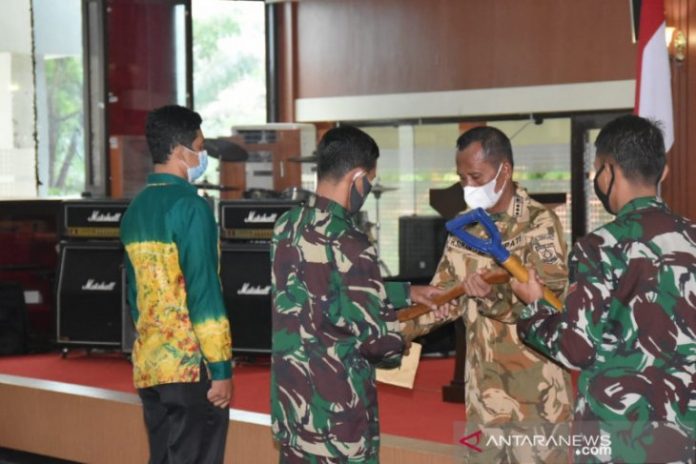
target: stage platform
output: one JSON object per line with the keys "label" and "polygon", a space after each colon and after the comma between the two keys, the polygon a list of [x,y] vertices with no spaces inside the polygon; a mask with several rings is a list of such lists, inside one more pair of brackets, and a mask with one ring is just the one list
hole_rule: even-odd
{"label": "stage platform", "polygon": [[[130,363],[121,354],[86,354],[77,350],[63,360],[58,353],[0,358],[0,446],[79,462],[100,463],[143,463],[147,461],[147,443],[139,400],[132,385]],[[451,380],[454,359],[423,359],[413,391],[379,384],[380,413],[382,436],[381,463],[386,464],[447,464],[457,462],[456,457],[465,452],[459,447],[455,447],[453,434],[454,422],[464,420],[464,406],[441,402],[441,387]],[[230,411],[230,424],[225,462],[245,464],[276,463],[278,458],[270,433],[269,366],[257,363],[237,365],[234,375],[234,395]]]}

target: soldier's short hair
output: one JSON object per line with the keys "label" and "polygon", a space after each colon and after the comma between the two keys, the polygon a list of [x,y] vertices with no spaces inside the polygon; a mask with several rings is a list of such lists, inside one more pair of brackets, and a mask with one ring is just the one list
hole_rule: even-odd
{"label": "soldier's short hair", "polygon": [[491,126],[482,126],[473,128],[460,135],[456,142],[458,151],[462,151],[475,142],[480,142],[483,151],[485,159],[495,165],[497,165],[504,161],[508,161],[513,168],[514,166],[513,156],[510,139],[501,130]]}
{"label": "soldier's short hair", "polygon": [[634,115],[626,115],[615,119],[607,124],[600,132],[595,143],[598,158],[609,157],[615,160],[628,180],[651,185],[657,183],[662,175],[666,162],[666,156],[663,135],[658,123],[654,121]]}
{"label": "soldier's short hair", "polygon": [[317,159],[317,173],[319,180],[329,178],[337,180],[342,178],[348,172],[358,167],[370,171],[375,167],[379,154],[379,149],[373,138],[363,131],[355,127],[344,125],[331,129],[325,133],[319,143],[316,151]]}

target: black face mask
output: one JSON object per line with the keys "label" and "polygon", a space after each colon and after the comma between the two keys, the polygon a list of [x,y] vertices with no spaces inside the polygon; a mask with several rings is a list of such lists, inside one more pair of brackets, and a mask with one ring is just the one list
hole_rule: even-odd
{"label": "black face mask", "polygon": [[609,167],[611,172],[611,178],[607,192],[605,193],[600,190],[598,183],[598,178],[607,165],[603,164],[601,168],[597,172],[594,178],[594,190],[596,195],[601,202],[605,210],[610,214],[615,215],[615,212],[611,209],[609,201],[615,178],[614,173],[613,167],[610,163]]}
{"label": "black face mask", "polygon": [[368,179],[366,174],[362,178],[363,195],[361,195],[357,188],[355,181],[351,187],[350,198],[349,211],[354,214],[360,210],[364,203],[367,196],[371,192],[372,185]]}

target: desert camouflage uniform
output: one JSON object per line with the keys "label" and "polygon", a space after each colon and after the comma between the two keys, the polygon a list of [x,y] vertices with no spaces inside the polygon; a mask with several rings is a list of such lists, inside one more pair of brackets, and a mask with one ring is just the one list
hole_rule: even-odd
{"label": "desert camouflage uniform", "polygon": [[281,463],[378,463],[379,435],[375,365],[394,367],[400,363],[403,344],[393,308],[408,305],[408,284],[382,282],[375,249],[356,227],[350,214],[341,205],[319,196],[314,206],[294,208],[276,222],[272,245],[273,331],[271,397],[273,433],[281,448]]}
{"label": "desert camouflage uniform", "polygon": [[[531,433],[547,433],[561,423],[565,427],[571,415],[572,390],[570,378],[567,371],[524,345],[518,338],[515,323],[524,305],[516,298],[508,284],[493,285],[493,298],[463,298],[457,311],[451,313],[447,321],[436,323],[431,315],[426,315],[403,328],[404,336],[410,339],[428,332],[444,323],[463,317],[466,328],[465,394],[467,431],[484,430],[483,438],[491,433],[501,433],[495,426],[515,427]],[[561,295],[566,286],[567,274],[565,263],[567,250],[561,225],[554,213],[529,197],[525,189],[518,186],[506,212],[490,215],[500,232],[504,245],[525,264],[536,268],[549,288]],[[452,287],[480,269],[501,270],[491,258],[467,248],[460,240],[450,234],[432,284],[441,287]],[[556,462],[565,451],[561,449],[549,451],[541,448],[509,447],[503,449],[489,448],[480,453],[463,449],[467,462],[479,462],[490,464],[501,462]],[[468,232],[481,237],[487,237],[480,224],[469,227]]]}
{"label": "desert camouflage uniform", "polygon": [[576,410],[576,422],[596,421],[611,436],[612,462],[693,462],[696,424],[696,224],[670,212],[661,200],[651,196],[633,200],[623,207],[614,220],[578,241],[570,258],[570,285],[563,313],[555,313],[543,299],[524,309],[518,326],[521,338],[541,352],[580,372]]}

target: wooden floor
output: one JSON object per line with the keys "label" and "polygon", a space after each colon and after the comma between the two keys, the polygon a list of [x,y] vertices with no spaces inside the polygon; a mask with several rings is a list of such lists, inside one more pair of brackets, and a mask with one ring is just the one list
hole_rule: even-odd
{"label": "wooden floor", "polygon": [[[137,395],[103,389],[9,375],[0,375],[0,447],[14,449],[77,462],[105,464],[146,463],[148,457],[147,440],[143,422],[140,401]],[[231,409],[225,463],[254,464],[278,463],[278,454],[270,435],[270,415]],[[380,463],[385,464],[449,464],[455,462],[455,448],[449,445],[383,434]]]}

